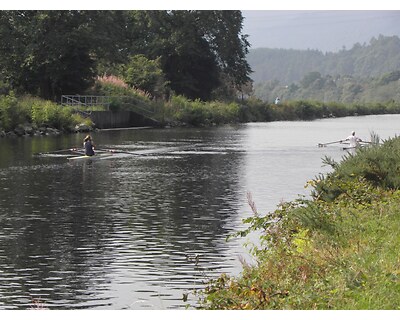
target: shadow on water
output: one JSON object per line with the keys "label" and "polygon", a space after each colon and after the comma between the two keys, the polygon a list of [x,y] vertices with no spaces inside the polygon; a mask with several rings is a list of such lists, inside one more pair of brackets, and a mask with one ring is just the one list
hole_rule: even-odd
{"label": "shadow on water", "polygon": [[[169,144],[158,136],[155,144],[146,136],[136,138],[118,136],[118,141],[124,141],[126,147],[133,145],[162,150],[143,157],[117,157],[111,161],[71,163],[61,158],[35,158],[26,154],[26,149],[32,149],[27,139],[20,145],[14,143],[10,157],[4,160],[14,159],[13,165],[0,169],[1,208],[0,213],[0,278],[2,279],[0,305],[2,309],[25,309],[32,307],[32,301],[42,301],[47,308],[55,309],[101,308],[122,309],[127,308],[138,309],[183,308],[182,294],[200,286],[207,277],[232,269],[228,262],[231,258],[224,256],[225,238],[231,230],[225,227],[236,213],[235,201],[238,180],[237,173],[241,163],[242,153],[226,151],[233,143],[229,137],[216,149],[210,151],[208,139],[216,138],[214,133],[207,133],[211,137],[191,137],[184,133],[184,141],[179,135]],[[102,140],[112,142],[113,138],[108,137]],[[60,149],[66,146],[55,143]],[[48,150],[42,146],[38,151]]]}
{"label": "shadow on water", "polygon": [[[117,154],[109,160],[70,162],[64,157],[36,157],[32,154],[81,146],[84,134],[0,140],[0,309],[27,309],[39,301],[46,307],[52,309],[185,309],[182,295],[204,286],[203,281],[222,273],[237,274],[242,270],[237,255],[246,255],[240,241],[225,242],[226,235],[243,228],[242,219],[252,214],[246,200],[246,193],[251,192],[259,213],[274,209],[281,200],[291,200],[303,192],[305,182],[323,171],[321,159],[327,154],[338,160],[345,154],[340,147],[317,148],[317,143],[338,140],[354,129],[364,140],[372,130],[384,138],[396,135],[399,116],[356,117],[305,122],[288,122],[264,123],[201,129],[161,129],[97,132],[93,134],[95,142],[101,147],[125,150],[136,154]],[[190,294],[188,303],[195,304],[195,298]]]}

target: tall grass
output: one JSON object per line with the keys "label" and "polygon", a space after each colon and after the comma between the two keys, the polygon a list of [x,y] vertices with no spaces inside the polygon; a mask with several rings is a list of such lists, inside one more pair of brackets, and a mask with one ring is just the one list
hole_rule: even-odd
{"label": "tall grass", "polygon": [[241,121],[282,121],[305,120],[311,120],[332,117],[341,117],[362,115],[385,114],[396,114],[400,113],[400,103],[392,101],[385,103],[359,103],[347,104],[335,102],[326,102],[306,100],[285,101],[277,105],[264,102],[255,98],[250,98],[242,103]]}
{"label": "tall grass", "polygon": [[104,75],[97,78],[93,87],[87,90],[86,94],[92,95],[111,96],[111,101],[109,107],[110,111],[115,111],[126,110],[135,111],[141,114],[145,113],[146,115],[150,115],[160,121],[163,119],[164,112],[162,103],[153,99],[149,93],[134,87],[130,86],[122,79],[113,75]]}
{"label": "tall grass", "polygon": [[[237,234],[244,235],[255,230],[261,232],[261,246],[253,250],[257,263],[253,266],[245,266],[240,277],[229,277],[224,275],[210,282],[206,288],[199,295],[199,308],[211,309],[333,309],[337,310],[372,309],[398,309],[400,298],[400,261],[397,249],[400,245],[398,233],[400,226],[400,185],[396,183],[399,175],[398,165],[393,165],[400,160],[400,139],[396,138],[385,142],[381,148],[377,146],[354,155],[337,164],[333,173],[324,179],[315,179],[309,184],[317,188],[328,183],[331,188],[338,188],[342,191],[327,199],[318,196],[310,200],[302,198],[283,204],[276,210],[264,216],[256,215],[245,220],[249,227]],[[381,163],[378,167],[377,160]]]}
{"label": "tall grass", "polygon": [[53,102],[34,97],[26,96],[18,98],[12,93],[10,95],[0,96],[0,128],[6,131],[12,131],[19,125],[29,124],[38,127],[51,127],[63,130],[69,130],[77,124],[85,122],[92,125],[91,121],[79,115],[73,114],[72,109],[66,107],[62,107]]}
{"label": "tall grass", "polygon": [[193,126],[219,124],[237,122],[239,119],[239,105],[236,103],[225,103],[216,101],[212,102],[203,102],[199,100],[192,101],[182,96],[173,96],[170,101],[165,107],[165,116],[170,119]]}
{"label": "tall grass", "polygon": [[98,94],[102,95],[117,96],[134,96],[143,98],[146,100],[150,100],[151,97],[149,93],[134,87],[130,86],[122,79],[116,76],[112,75],[104,75],[102,76],[98,76],[95,83],[94,87],[89,90],[89,92]]}
{"label": "tall grass", "polygon": [[[344,157],[340,165],[332,164],[335,170],[315,184],[315,189],[313,193],[314,197],[329,201],[334,199],[341,194],[348,191],[346,188],[346,181],[353,180],[359,178],[365,179],[375,186],[390,189],[400,189],[400,138],[392,138],[385,141],[381,146],[377,145],[373,145],[367,148],[360,149],[355,155],[349,154]],[[379,140],[379,136],[374,138]]]}
{"label": "tall grass", "polygon": [[[116,96],[109,107],[113,110],[133,110],[138,107],[151,110],[160,121],[198,126],[228,123],[263,122],[274,121],[311,120],[329,117],[340,117],[371,114],[400,113],[400,104],[392,101],[385,104],[380,103],[362,104],[348,104],[333,102],[325,102],[305,100],[291,101],[284,101],[278,105],[267,103],[253,97],[240,101],[229,103],[217,101],[205,102],[198,100],[192,101],[182,96],[171,95],[170,101],[156,101],[147,93],[129,86],[121,79],[115,76],[98,77],[94,87],[89,90],[88,94]],[[130,99],[125,101],[121,97],[126,97]]]}

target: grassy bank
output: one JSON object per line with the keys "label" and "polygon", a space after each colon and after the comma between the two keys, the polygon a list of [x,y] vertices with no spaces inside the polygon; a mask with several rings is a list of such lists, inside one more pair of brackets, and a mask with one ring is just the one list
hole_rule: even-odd
{"label": "grassy bank", "polygon": [[[193,101],[181,96],[173,95],[166,100],[154,99],[146,92],[127,85],[122,79],[114,76],[103,76],[97,78],[93,86],[83,93],[87,95],[108,96],[113,97],[109,106],[91,106],[90,110],[103,110],[107,109],[114,111],[131,110],[150,117],[165,125],[178,126],[207,126],[234,123],[304,120],[310,120],[331,117],[340,117],[360,115],[387,114],[400,114],[400,103],[396,102],[361,104],[360,103],[346,104],[333,102],[307,101],[284,101],[277,105],[268,103],[252,97],[242,100],[228,102],[220,101],[205,102],[198,100]],[[91,119],[81,116],[90,109],[86,106],[81,106],[79,110],[61,106],[57,103],[29,96],[22,96],[16,97],[12,92],[0,95],[0,132],[11,132],[27,124],[37,127],[52,127],[62,131],[74,131],[74,126],[82,123],[89,127],[93,126]]]}
{"label": "grassy bank", "polygon": [[[315,101],[286,101],[277,105],[267,103],[257,99],[251,98],[244,100],[228,102],[218,101],[205,102],[198,100],[192,101],[182,96],[172,96],[167,101],[151,99],[149,95],[137,89],[129,87],[116,78],[110,77],[104,77],[98,79],[95,85],[87,94],[94,95],[102,95],[115,97],[107,108],[113,111],[131,110],[152,118],[165,125],[176,126],[208,126],[232,123],[307,120],[311,120],[332,117],[341,117],[359,115],[388,114],[400,114],[400,103],[395,102],[363,104],[356,104],[326,103]],[[6,95],[0,95],[0,132],[11,132],[28,124],[35,128],[44,127],[51,127],[66,132],[73,132],[76,125],[84,124],[88,127],[94,126],[89,117],[81,115],[88,111],[88,107],[82,107],[78,110],[67,107],[62,107],[57,103],[29,96],[16,97],[12,92]],[[93,106],[89,110],[105,110],[105,106]]]}
{"label": "grassy bank", "polygon": [[369,115],[388,114],[400,114],[400,103],[394,102],[362,104],[357,103],[351,104],[336,103],[336,102],[325,103],[317,101],[287,101],[277,105],[264,102],[260,100],[251,98],[246,100],[228,103],[216,101],[212,102],[190,101],[182,97],[173,97],[170,101],[165,104],[163,114],[168,122],[173,122],[182,123],[195,126],[204,125],[230,123],[262,122],[279,121],[312,120],[333,117],[339,117]]}
{"label": "grassy bank", "polygon": [[53,102],[29,96],[16,97],[13,93],[0,96],[0,132],[23,132],[27,126],[32,127],[32,132],[40,128],[47,128],[49,127],[60,130],[64,132],[70,132],[74,131],[75,126],[81,124],[92,125],[91,120],[76,113],[71,109],[66,107],[61,107]]}
{"label": "grassy bank", "polygon": [[[98,78],[94,86],[89,90],[87,94],[117,96],[111,106],[113,110],[130,110],[145,109],[151,111],[157,120],[168,125],[174,125],[205,126],[232,123],[261,122],[289,120],[310,120],[328,117],[341,117],[359,115],[386,114],[400,114],[400,103],[393,101],[385,103],[359,103],[347,104],[332,102],[309,101],[305,100],[293,101],[284,101],[277,105],[265,102],[259,99],[252,97],[242,100],[228,102],[220,101],[205,102],[198,100],[193,101],[181,96],[172,95],[168,100],[154,100],[147,93],[129,86],[120,79],[113,76]],[[128,97],[129,103],[125,103],[119,97]]]}
{"label": "grassy bank", "polygon": [[385,103],[357,103],[347,104],[335,102],[326,102],[306,100],[289,101],[285,101],[277,105],[273,104],[269,104],[258,99],[250,98],[241,105],[240,118],[241,122],[256,121],[278,121],[311,120],[332,117],[340,117],[364,115],[391,114],[396,114],[400,113],[400,103],[392,101]]}
{"label": "grassy bank", "polygon": [[199,294],[201,308],[208,309],[356,309],[399,309],[400,293],[400,258],[398,251],[400,240],[398,233],[400,226],[400,138],[395,138],[385,142],[382,146],[374,146],[349,156],[338,164],[326,159],[335,168],[331,173],[309,182],[313,189],[312,200],[300,199],[284,204],[275,211],[264,216],[255,216],[246,220],[247,229],[237,233],[242,236],[257,229],[261,234],[261,246],[254,248],[253,253],[258,262],[256,266],[245,266],[241,275],[235,279],[224,275],[208,284],[206,289]]}

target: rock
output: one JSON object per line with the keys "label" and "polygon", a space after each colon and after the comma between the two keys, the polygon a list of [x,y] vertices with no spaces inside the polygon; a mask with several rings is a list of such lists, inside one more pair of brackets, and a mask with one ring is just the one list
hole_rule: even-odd
{"label": "rock", "polygon": [[78,132],[90,132],[92,128],[89,126],[85,124],[79,124],[75,126],[75,130]]}
{"label": "rock", "polygon": [[21,137],[21,136],[25,135],[25,129],[23,125],[18,125],[14,130],[14,132],[16,135]]}
{"label": "rock", "polygon": [[46,135],[47,129],[46,127],[39,127],[38,130],[41,135]]}
{"label": "rock", "polygon": [[48,127],[50,128],[47,128],[46,133],[50,134],[51,135],[59,135],[60,133],[61,132],[57,129],[53,128]]}
{"label": "rock", "polygon": [[14,131],[10,131],[6,133],[6,136],[9,137],[17,137],[17,135]]}
{"label": "rock", "polygon": [[34,135],[35,130],[34,129],[31,125],[27,124],[23,126],[25,127],[24,128],[25,134],[32,135],[30,136]]}

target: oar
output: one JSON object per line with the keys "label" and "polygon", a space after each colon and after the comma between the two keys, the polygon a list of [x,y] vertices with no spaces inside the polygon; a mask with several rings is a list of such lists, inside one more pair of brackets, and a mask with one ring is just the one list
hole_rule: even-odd
{"label": "oar", "polygon": [[134,152],[127,151],[123,150],[109,149],[98,148],[96,149],[95,150],[95,151],[108,152],[112,153],[116,153],[129,154],[138,155],[138,153]]}
{"label": "oar", "polygon": [[342,143],[343,140],[339,140],[339,141],[330,142],[326,143],[320,143],[319,142],[318,147],[326,147],[324,146],[336,143]]}
{"label": "oar", "polygon": [[44,152],[37,153],[34,155],[39,155],[52,154],[61,153],[69,151],[78,151],[78,148],[68,148],[70,149],[65,149],[52,151]]}
{"label": "oar", "polygon": [[172,151],[178,149],[178,150],[182,148],[181,146],[179,147],[169,147],[154,149],[149,149],[133,151],[128,151],[117,149],[113,149],[97,148],[97,150],[106,151],[104,152],[118,153],[135,155],[140,156],[144,156],[150,154]]}

